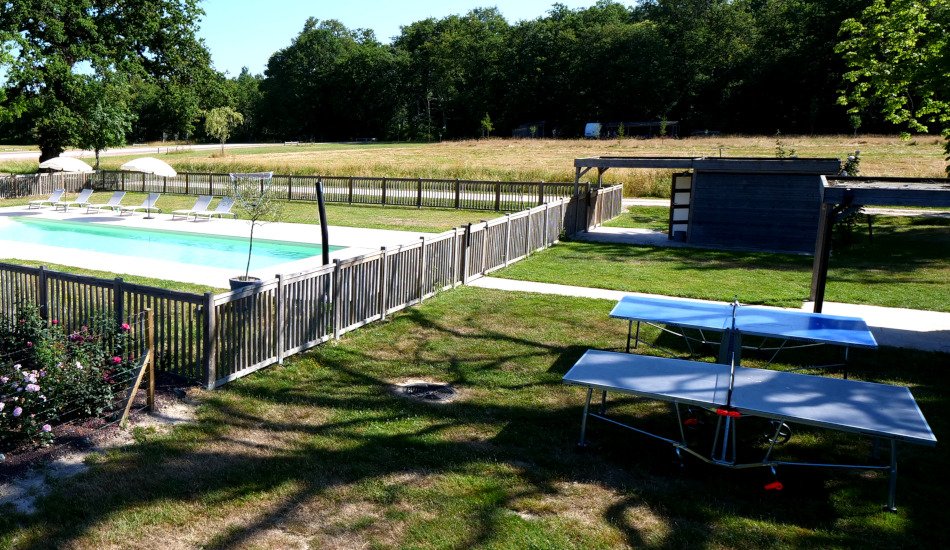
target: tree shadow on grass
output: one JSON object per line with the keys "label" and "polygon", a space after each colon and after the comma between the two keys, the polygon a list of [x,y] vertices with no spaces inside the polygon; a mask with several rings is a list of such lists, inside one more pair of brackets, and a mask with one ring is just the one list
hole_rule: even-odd
{"label": "tree shadow on grass", "polygon": [[[445,372],[446,357],[411,356],[412,369],[465,381],[467,368],[501,368],[507,361],[548,357],[548,367],[527,375],[536,381],[517,391],[494,392],[488,397],[463,399],[447,405],[427,405],[397,398],[387,391],[396,362],[342,345],[323,349],[281,368],[252,376],[208,397],[200,422],[177,429],[173,436],[145,441],[113,454],[84,475],[64,483],[41,503],[39,515],[0,520],[0,536],[10,539],[18,524],[39,538],[22,541],[22,548],[62,547],[123,515],[164,504],[211,508],[209,515],[192,519],[187,528],[212,532],[207,548],[228,548],[250,544],[258,537],[308,513],[309,502],[358,485],[406,475],[420,476],[437,486],[443,476],[474,476],[485,484],[465,493],[433,498],[461,502],[467,531],[453,534],[452,548],[513,542],[509,537],[511,514],[527,500],[564,499],[567,507],[587,508],[590,502],[563,496],[564,484],[605,491],[614,501],[603,503],[598,522],[618,529],[625,543],[632,546],[675,547],[710,544],[710,537],[728,545],[762,540],[761,529],[780,529],[777,545],[891,545],[946,542],[931,513],[918,517],[919,507],[911,507],[913,533],[895,532],[872,521],[840,531],[841,511],[829,484],[848,484],[858,514],[883,498],[884,480],[789,469],[781,474],[789,489],[779,496],[761,491],[762,472],[730,472],[691,461],[684,473],[673,473],[669,447],[604,424],[591,425],[592,450],[575,452],[583,398],[581,389],[561,387],[559,374],[584,350],[478,328],[461,331],[414,309],[412,322],[450,338],[489,342],[504,338],[521,348],[494,355],[476,346],[465,353],[453,352],[456,372]],[[667,410],[625,398],[617,401],[618,414],[656,431],[675,429]],[[229,520],[227,506],[250,498],[264,501],[241,520]],[[424,506],[436,509],[445,502],[425,502],[397,490],[392,499],[410,508]],[[636,514],[637,510],[652,511],[666,527],[654,530]],[[907,488],[916,488],[927,481],[916,479]],[[568,528],[583,531],[589,526],[579,523]],[[360,492],[354,498],[372,500]],[[508,474],[491,473],[505,467]]]}

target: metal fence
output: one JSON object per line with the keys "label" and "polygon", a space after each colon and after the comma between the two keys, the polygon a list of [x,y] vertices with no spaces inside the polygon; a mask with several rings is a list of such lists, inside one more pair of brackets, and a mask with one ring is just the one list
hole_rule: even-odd
{"label": "metal fence", "polygon": [[[277,194],[291,201],[316,201],[316,187],[322,184],[326,201],[335,203],[507,211],[519,211],[532,206],[571,196],[574,192],[574,182],[515,182],[413,178],[273,175],[271,185]],[[112,171],[99,171],[94,178],[94,184],[98,189],[197,195],[228,195],[230,187],[229,174],[213,173],[181,173],[172,178],[143,174]],[[581,193],[587,193],[590,184],[581,184]]]}
{"label": "metal fence", "polygon": [[599,224],[620,213],[622,186],[594,190],[576,197],[556,199],[513,214],[459,228],[414,243],[343,260],[306,272],[279,275],[257,286],[220,294],[193,294],[127,283],[119,279],[110,280],[0,263],[0,312],[10,316],[23,300],[38,304],[45,318],[57,318],[69,325],[95,311],[112,311],[120,318],[124,311],[139,311],[149,308],[154,312],[156,361],[158,368],[214,388],[293,355],[422,301],[440,292],[501,268],[557,241]]}

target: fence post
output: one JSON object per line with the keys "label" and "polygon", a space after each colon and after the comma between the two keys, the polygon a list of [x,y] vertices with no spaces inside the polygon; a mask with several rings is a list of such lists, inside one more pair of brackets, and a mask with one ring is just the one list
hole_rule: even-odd
{"label": "fence post", "polygon": [[163,189],[162,193],[167,193],[167,177],[163,177]]}
{"label": "fence post", "polygon": [[422,177],[417,178],[417,208],[421,208],[422,206],[423,194],[423,190]]}
{"label": "fence post", "polygon": [[419,303],[422,303],[425,293],[424,285],[425,281],[426,259],[426,239],[423,235],[421,238],[419,275],[418,289],[419,295]]}
{"label": "fence post", "polygon": [[511,222],[510,214],[506,214],[504,248],[504,265],[507,266],[509,265],[510,251]]}
{"label": "fence post", "polygon": [[149,381],[147,391],[147,405],[149,412],[154,411],[155,399],[155,388],[156,384],[155,373],[155,362],[156,358],[154,324],[154,314],[152,308],[146,308],[146,332],[148,351],[148,375]]}
{"label": "fence post", "polygon": [[46,270],[45,266],[40,266],[39,269],[37,282],[38,290],[38,298],[41,318],[48,319],[49,314],[48,291],[48,286]]}
{"label": "fence post", "polygon": [[544,182],[542,179],[539,183],[539,187],[538,188],[539,192],[538,199],[539,205],[544,203]]}
{"label": "fence post", "polygon": [[382,205],[386,205],[387,193],[387,178],[383,177],[382,180],[381,189],[381,193]]}
{"label": "fence post", "polygon": [[488,241],[489,233],[488,229],[487,220],[481,220],[484,224],[483,232],[482,253],[482,258],[480,274],[484,275],[488,267]]}
{"label": "fence post", "polygon": [[121,190],[125,191],[125,172],[123,171],[124,172],[120,172]]}
{"label": "fence post", "polygon": [[501,211],[500,205],[501,199],[501,182],[498,180],[495,184],[495,206],[494,211]]}
{"label": "fence post", "polygon": [[281,274],[277,274],[276,309],[276,326],[277,330],[276,341],[276,353],[278,364],[282,365],[284,361],[284,349],[286,316],[285,311],[285,289],[284,276]]}
{"label": "fence post", "polygon": [[204,293],[204,299],[202,307],[204,314],[205,321],[204,326],[204,362],[205,386],[209,391],[215,387],[216,373],[216,354],[214,337],[217,330],[214,299],[214,295],[210,292]]}
{"label": "fence post", "polygon": [[189,194],[190,174],[186,172],[185,175],[185,195]]}
{"label": "fence post", "polygon": [[287,193],[288,193],[287,198],[288,202],[292,200],[292,187],[293,189],[292,180],[293,175],[288,175],[287,178],[287,184],[288,188]]}
{"label": "fence post", "polygon": [[458,177],[455,180],[455,209],[460,209],[460,205],[461,183]]}
{"label": "fence post", "polygon": [[333,338],[338,341],[341,333],[340,326],[342,317],[341,298],[341,267],[339,259],[334,259],[334,268],[332,280],[333,306]]}
{"label": "fence post", "polygon": [[532,218],[530,210],[526,217],[526,244],[525,248],[526,256],[530,254],[533,251],[531,247],[531,238]]}
{"label": "fence post", "polygon": [[381,253],[380,262],[381,260],[380,275],[379,302],[379,306],[381,314],[381,320],[385,320],[387,314],[388,304],[388,269],[387,250],[384,245],[381,249]]}
{"label": "fence post", "polygon": [[542,248],[549,246],[549,214],[550,206],[544,203],[543,220],[543,234],[541,242]]}
{"label": "fence post", "polygon": [[146,186],[147,176],[144,172],[142,175],[142,192],[145,193],[146,191]]}
{"label": "fence post", "polygon": [[123,322],[124,316],[124,298],[123,279],[118,277],[114,279],[113,286],[113,305],[116,319],[118,323]]}
{"label": "fence post", "polygon": [[349,176],[348,183],[348,203],[351,204],[353,203],[353,195],[354,187],[353,178]]}
{"label": "fence post", "polygon": [[466,285],[468,278],[468,265],[469,249],[471,242],[471,223],[468,223],[465,227],[463,239],[463,245],[461,248],[461,256],[460,260],[461,272],[461,283]]}
{"label": "fence post", "polygon": [[209,195],[213,195],[213,174],[209,172],[208,177],[208,189],[209,189],[208,193]]}
{"label": "fence post", "polygon": [[458,234],[459,228],[455,227],[451,230],[453,231],[452,249],[451,264],[453,269],[452,282],[451,280],[452,288],[456,288],[459,280],[459,243]]}

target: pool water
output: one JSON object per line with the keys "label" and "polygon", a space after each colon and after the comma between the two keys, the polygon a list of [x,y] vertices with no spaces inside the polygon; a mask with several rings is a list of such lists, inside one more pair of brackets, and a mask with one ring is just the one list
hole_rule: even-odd
{"label": "pool water", "polygon": [[[248,238],[159,230],[152,230],[90,223],[14,217],[8,219],[9,223],[0,223],[0,240],[28,243],[112,254],[133,258],[143,258],[195,265],[244,271],[247,262]],[[250,269],[255,270],[322,255],[321,245],[259,239],[255,238]],[[343,248],[330,246],[330,252]]]}

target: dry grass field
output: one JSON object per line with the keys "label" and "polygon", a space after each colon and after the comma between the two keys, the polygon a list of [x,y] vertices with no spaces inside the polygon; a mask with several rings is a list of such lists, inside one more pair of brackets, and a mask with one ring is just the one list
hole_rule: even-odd
{"label": "dry grass field", "polygon": [[[233,149],[223,156],[218,151],[174,152],[162,157],[180,171],[213,171],[217,172],[271,170],[279,174],[308,174],[451,178],[517,181],[573,181],[573,158],[608,155],[679,156],[775,157],[780,152],[805,157],[844,157],[856,150],[861,150],[861,174],[872,176],[945,177],[942,139],[937,136],[917,136],[905,141],[895,136],[783,136],[721,136],[672,139],[576,140],[522,140],[498,138],[425,144],[322,144]],[[625,183],[627,196],[662,196],[668,193],[669,173],[665,171],[633,170],[613,170],[604,174],[607,183]],[[28,172],[36,167],[21,163],[0,165],[0,170]],[[114,169],[131,157],[104,157],[102,167]]]}

